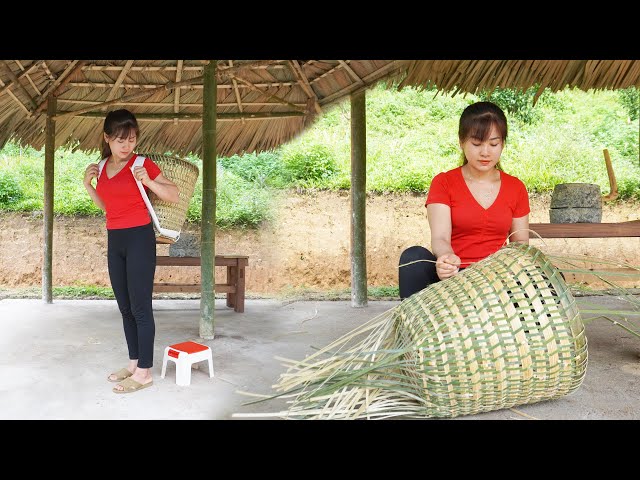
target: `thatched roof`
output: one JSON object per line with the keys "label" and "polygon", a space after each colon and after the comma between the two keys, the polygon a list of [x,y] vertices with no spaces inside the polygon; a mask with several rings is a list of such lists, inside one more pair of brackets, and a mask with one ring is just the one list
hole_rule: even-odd
{"label": "thatched roof", "polygon": [[439,90],[454,93],[462,92],[475,93],[482,90],[491,90],[497,87],[527,89],[534,85],[539,85],[538,95],[547,87],[556,92],[566,87],[577,87],[583,90],[596,89],[619,89],[633,86],[640,87],[640,60],[418,60],[405,62],[406,76],[400,84],[400,88],[407,86],[424,86],[435,85]]}
{"label": "thatched roof", "polygon": [[[435,85],[440,91],[475,93],[498,86],[527,89],[533,85],[540,85],[539,94],[546,86],[556,91],[571,85],[583,89],[614,89],[640,85],[640,60],[275,60],[218,60],[217,115],[217,155],[227,156],[237,153],[271,149],[289,140],[309,126],[316,115],[332,104],[343,100],[351,93],[368,87],[382,80],[402,79],[399,87]],[[108,110],[127,107],[137,115],[142,127],[139,149],[150,152],[202,153],[202,121],[203,60],[0,60],[0,148],[10,137],[39,149],[45,142],[46,97],[51,93],[57,94],[56,146],[70,142],[78,142],[81,150],[99,147],[103,119]]]}
{"label": "thatched roof", "polygon": [[[46,98],[53,91],[57,94],[56,147],[71,141],[77,141],[81,149],[99,148],[103,121],[107,111],[126,107],[135,113],[141,125],[139,149],[150,152],[201,153],[202,139],[203,67],[208,61],[189,60],[0,60],[0,148],[11,138],[40,150],[45,142]],[[398,72],[400,63],[392,60],[219,60],[218,64],[217,109],[218,115],[217,138],[218,156],[273,148],[289,140],[311,124],[314,117],[328,106],[343,99],[353,92],[370,86]]]}

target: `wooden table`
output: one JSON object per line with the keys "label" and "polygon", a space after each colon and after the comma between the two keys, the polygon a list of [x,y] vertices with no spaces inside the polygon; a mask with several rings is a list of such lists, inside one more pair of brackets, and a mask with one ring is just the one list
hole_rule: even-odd
{"label": "wooden table", "polygon": [[[215,284],[215,292],[220,293],[226,293],[226,305],[234,308],[234,311],[240,313],[244,312],[245,288],[245,269],[248,265],[248,256],[236,255],[215,255],[215,266],[226,266],[227,274],[226,283]],[[201,261],[200,257],[186,257],[156,256],[157,266],[201,266]],[[201,292],[201,283],[188,284],[172,283],[154,283],[154,292]]]}

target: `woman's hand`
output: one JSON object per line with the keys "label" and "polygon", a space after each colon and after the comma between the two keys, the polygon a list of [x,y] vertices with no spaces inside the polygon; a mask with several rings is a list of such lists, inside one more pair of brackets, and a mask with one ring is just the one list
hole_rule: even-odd
{"label": "woman's hand", "polygon": [[442,280],[449,278],[458,273],[461,260],[458,256],[452,253],[448,253],[441,256],[437,258],[436,265],[436,272],[439,278]]}
{"label": "woman's hand", "polygon": [[99,171],[98,164],[96,163],[91,163],[93,164],[89,164],[85,170],[84,179],[83,184],[84,182],[85,187],[91,186],[91,181],[92,183],[93,178],[98,178]]}
{"label": "woman's hand", "polygon": [[151,180],[145,167],[143,166],[138,166],[133,169],[133,174],[136,180],[140,181],[143,185],[148,186],[149,182],[151,182]]}

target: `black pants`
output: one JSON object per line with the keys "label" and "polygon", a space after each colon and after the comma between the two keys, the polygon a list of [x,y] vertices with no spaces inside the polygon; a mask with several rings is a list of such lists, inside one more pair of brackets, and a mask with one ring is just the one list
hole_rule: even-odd
{"label": "black pants", "polygon": [[139,368],[151,368],[153,364],[153,357],[155,330],[155,325],[152,307],[152,294],[156,263],[156,247],[155,236],[152,223],[146,225],[122,229],[108,230],[108,267],[111,284],[123,319],[124,332],[128,348],[129,358],[133,360],[137,359]]}
{"label": "black pants", "polygon": [[[400,257],[399,265],[399,295],[402,300],[440,280],[436,272],[435,263],[422,261],[418,260],[430,260],[435,261],[436,257],[427,249],[421,246],[412,246],[403,251]],[[416,262],[409,265],[403,266],[405,263]]]}

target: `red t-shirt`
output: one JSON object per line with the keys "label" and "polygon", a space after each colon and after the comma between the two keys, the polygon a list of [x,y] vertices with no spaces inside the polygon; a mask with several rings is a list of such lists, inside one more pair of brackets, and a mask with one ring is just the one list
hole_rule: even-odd
{"label": "red t-shirt", "polygon": [[501,186],[495,201],[489,208],[485,209],[476,201],[465,182],[460,167],[436,175],[432,181],[425,204],[439,203],[450,206],[452,227],[451,246],[455,254],[460,257],[463,268],[470,263],[476,262],[499,250],[504,244],[510,230],[513,219],[525,216],[530,212],[529,197],[525,186],[521,180],[500,170]]}
{"label": "red t-shirt", "polygon": [[[148,224],[151,220],[149,213],[130,168],[138,154],[133,153],[125,166],[115,175],[111,178],[107,177],[106,163],[100,175],[96,185],[96,191],[105,205],[106,213],[106,229],[120,229],[134,227]],[[145,158],[143,166],[147,171],[150,179],[155,179],[161,172],[160,168],[149,158]]]}

